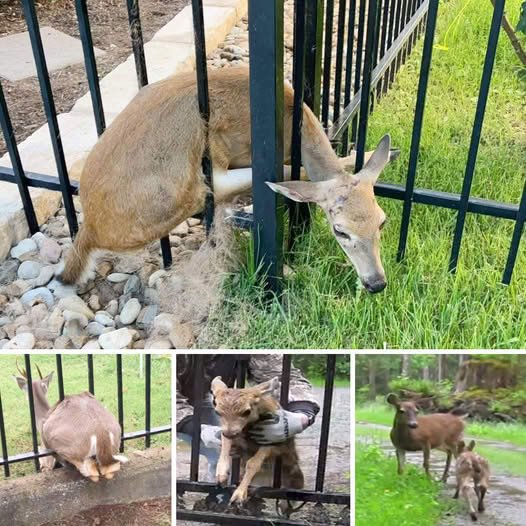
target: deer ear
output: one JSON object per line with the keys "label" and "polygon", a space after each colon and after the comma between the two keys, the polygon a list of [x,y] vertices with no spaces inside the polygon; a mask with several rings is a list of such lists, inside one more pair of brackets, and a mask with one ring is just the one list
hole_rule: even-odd
{"label": "deer ear", "polygon": [[396,407],[398,407],[400,403],[398,396],[394,393],[391,393],[387,395],[386,399],[387,403],[388,403]]}
{"label": "deer ear", "polygon": [[359,180],[371,182],[372,184],[376,183],[379,176],[382,171],[388,163],[391,157],[391,153],[390,146],[391,142],[390,135],[386,134],[380,141],[377,147],[361,171],[356,174],[356,176]]}
{"label": "deer ear", "polygon": [[476,442],[473,440],[471,440],[468,447],[469,451],[473,451],[474,447],[475,449]]}
{"label": "deer ear", "polygon": [[319,202],[324,200],[326,195],[325,189],[326,187],[326,182],[294,181],[286,181],[288,182],[276,183],[266,182],[267,185],[275,192],[297,202]]}
{"label": "deer ear", "polygon": [[260,392],[261,396],[269,394],[274,394],[277,390],[280,384],[279,379],[278,377],[275,377],[270,380],[260,384],[256,386]]}
{"label": "deer ear", "polygon": [[211,385],[211,390],[214,396],[215,396],[222,391],[227,389],[227,385],[223,382],[221,376],[217,376],[212,380]]}
{"label": "deer ear", "polygon": [[46,386],[47,387],[48,387],[52,380],[54,372],[52,370],[52,372],[41,380]]}
{"label": "deer ear", "polygon": [[14,377],[13,375],[13,378],[21,390],[25,391],[26,392],[28,391],[28,387],[27,381],[25,378],[21,377]]}

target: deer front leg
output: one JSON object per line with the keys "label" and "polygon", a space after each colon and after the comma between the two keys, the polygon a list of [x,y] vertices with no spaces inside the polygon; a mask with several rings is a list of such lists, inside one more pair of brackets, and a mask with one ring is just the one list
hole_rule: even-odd
{"label": "deer front leg", "polygon": [[448,450],[447,452],[447,456],[445,468],[442,478],[442,482],[446,483],[448,478],[449,471],[451,463],[452,456],[452,452]]}
{"label": "deer front leg", "polygon": [[221,435],[221,450],[216,469],[216,480],[219,485],[224,486],[228,485],[228,480],[230,472],[231,462],[230,452],[231,450],[231,440],[227,438],[223,435]]}
{"label": "deer front leg", "polygon": [[405,464],[405,451],[400,449],[396,449],[396,453],[398,468],[398,473],[400,476],[403,472]]}
{"label": "deer front leg", "polygon": [[426,474],[429,478],[431,476],[430,471],[430,450],[431,452],[429,445],[424,445],[423,450],[423,466]]}
{"label": "deer front leg", "polygon": [[248,488],[253,478],[261,469],[263,464],[267,458],[271,456],[272,452],[272,447],[260,447],[256,454],[247,461],[244,475],[240,484],[231,497],[230,502],[232,504],[236,503],[242,505],[245,503],[248,497]]}

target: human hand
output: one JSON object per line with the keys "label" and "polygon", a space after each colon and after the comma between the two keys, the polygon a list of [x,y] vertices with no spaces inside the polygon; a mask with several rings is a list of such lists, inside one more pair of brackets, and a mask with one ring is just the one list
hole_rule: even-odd
{"label": "human hand", "polygon": [[260,445],[268,445],[283,442],[297,434],[302,432],[308,425],[308,418],[306,414],[290,412],[280,408],[276,413],[272,414],[270,418],[258,421],[251,426],[248,431],[250,438]]}
{"label": "human hand", "polygon": [[221,440],[221,428],[218,426],[203,424],[201,426],[201,436],[200,436],[202,444],[206,447],[220,451],[222,443]]}

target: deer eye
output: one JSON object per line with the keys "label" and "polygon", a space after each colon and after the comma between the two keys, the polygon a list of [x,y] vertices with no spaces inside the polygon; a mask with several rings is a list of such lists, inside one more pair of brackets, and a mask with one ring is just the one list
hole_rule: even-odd
{"label": "deer eye", "polygon": [[334,225],[333,228],[333,230],[336,236],[346,239],[350,239],[350,235],[344,231],[343,230],[339,225]]}
{"label": "deer eye", "polygon": [[405,409],[400,409],[400,411],[399,409],[400,413],[405,413]]}
{"label": "deer eye", "polygon": [[244,417],[246,417],[250,416],[251,412],[251,411],[252,410],[248,409],[246,410],[242,413],[243,418]]}

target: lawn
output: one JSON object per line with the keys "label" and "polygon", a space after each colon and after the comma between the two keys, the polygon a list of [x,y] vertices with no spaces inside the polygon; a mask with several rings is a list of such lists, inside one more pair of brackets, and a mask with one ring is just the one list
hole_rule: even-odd
{"label": "lawn", "polygon": [[[396,260],[402,202],[380,199],[390,221],[382,235],[382,256],[389,282],[388,288],[381,294],[369,295],[362,289],[319,210],[315,213],[311,231],[301,239],[288,259],[294,272],[285,279],[282,300],[265,303],[264,295],[248,263],[243,271],[227,282],[225,301],[212,320],[205,345],[244,348],[519,348],[526,346],[526,324],[524,318],[526,299],[526,250],[521,247],[511,285],[507,287],[500,283],[510,243],[513,225],[510,221],[468,215],[457,273],[453,276],[447,270],[456,215],[453,211],[415,204],[411,220],[406,259],[398,264]],[[416,186],[459,193],[462,185],[491,17],[490,1],[474,2],[457,18],[463,5],[463,0],[440,2],[435,49],[428,92]],[[523,187],[526,171],[526,82],[518,77],[519,62],[506,36],[501,33],[495,68],[471,195],[518,204]],[[389,132],[395,145],[402,150],[399,160],[384,171],[381,181],[404,183],[407,170],[421,49],[421,42],[400,73],[395,85],[376,107],[370,121],[368,148],[373,147],[384,133]],[[522,0],[508,0],[507,12],[512,24],[516,23]],[[247,258],[253,254],[249,246]]]}
{"label": "lawn", "polygon": [[[526,447],[526,423],[519,422],[511,423],[503,423],[472,421],[468,420],[466,427],[466,436],[477,439],[491,440],[503,442],[522,447]],[[394,414],[394,410],[385,404],[377,402],[358,406],[357,405],[355,413],[356,421],[391,426],[393,422]]]}
{"label": "lawn", "polygon": [[[2,355],[0,359],[0,387],[6,431],[8,452],[10,456],[32,450],[29,413],[27,399],[12,378],[17,372],[15,363],[16,355]],[[124,428],[125,432],[145,430],[145,395],[144,376],[140,375],[140,359],[138,354],[123,355],[123,376]],[[151,403],[151,427],[171,425],[171,414],[170,388],[171,382],[171,364],[169,356],[153,355],[152,360]],[[117,417],[117,396],[116,357],[112,355],[94,355],[94,375],[95,397]],[[74,394],[88,390],[87,356],[83,355],[62,355],[65,394]],[[44,376],[56,369],[54,355],[34,355],[32,359],[32,372],[33,378],[39,377],[35,365],[38,364]],[[30,473],[34,469],[32,462],[24,462],[11,466],[13,473],[18,475]],[[58,383],[55,375],[50,386],[48,399],[51,405],[58,400]],[[170,434],[152,435],[152,445],[169,445],[171,441]],[[143,449],[144,439],[125,442],[125,448]],[[18,363],[23,366],[23,357],[19,356]]]}
{"label": "lawn", "polygon": [[450,502],[445,503],[440,500],[441,484],[428,479],[422,470],[415,466],[408,465],[402,478],[397,473],[395,457],[387,457],[377,445],[362,445],[358,444],[356,454],[356,526],[429,526],[435,525],[446,510],[446,506],[455,505]]}

